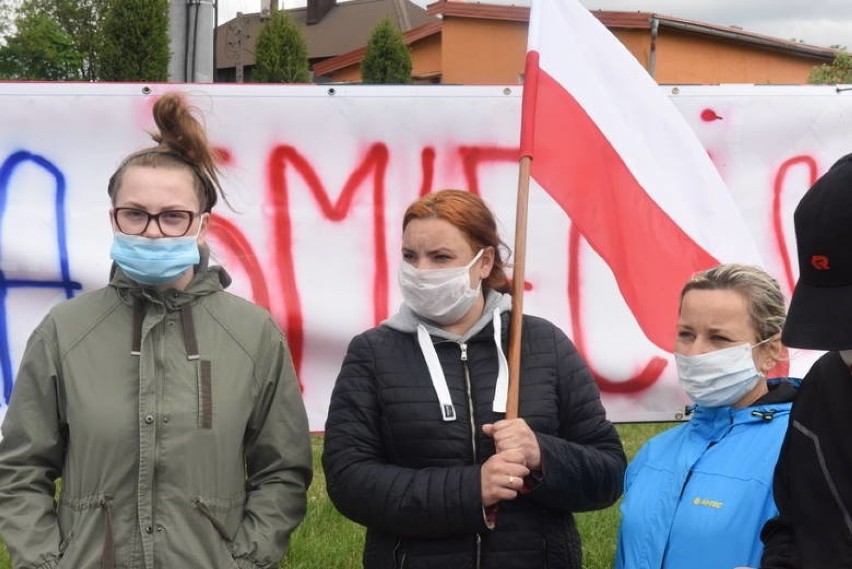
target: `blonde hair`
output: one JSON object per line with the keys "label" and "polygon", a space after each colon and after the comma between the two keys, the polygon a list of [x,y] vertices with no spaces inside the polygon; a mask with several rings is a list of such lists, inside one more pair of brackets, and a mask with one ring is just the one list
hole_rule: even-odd
{"label": "blonde hair", "polygon": [[764,341],[781,333],[786,317],[785,299],[775,278],[759,267],[739,264],[722,264],[707,270],[697,273],[684,286],[681,293],[681,306],[685,294],[691,290],[731,290],[739,292],[747,300],[747,307],[752,326],[757,334],[757,341]]}
{"label": "blonde hair", "polygon": [[150,133],[157,146],[132,153],[125,158],[111,177],[108,186],[108,193],[114,205],[125,170],[131,166],[156,167],[188,167],[194,174],[196,192],[202,212],[210,212],[216,204],[219,196],[228,203],[220,183],[216,153],[209,143],[204,127],[193,114],[194,109],[188,105],[183,95],[177,92],[169,92],[160,97],[153,106],[153,117],[159,132]]}

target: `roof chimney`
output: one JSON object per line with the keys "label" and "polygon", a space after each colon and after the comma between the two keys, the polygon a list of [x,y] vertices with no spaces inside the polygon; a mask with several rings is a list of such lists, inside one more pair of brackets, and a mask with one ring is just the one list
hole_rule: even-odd
{"label": "roof chimney", "polygon": [[331,9],[335,7],[337,3],[337,0],[307,0],[306,24],[311,25],[319,23]]}

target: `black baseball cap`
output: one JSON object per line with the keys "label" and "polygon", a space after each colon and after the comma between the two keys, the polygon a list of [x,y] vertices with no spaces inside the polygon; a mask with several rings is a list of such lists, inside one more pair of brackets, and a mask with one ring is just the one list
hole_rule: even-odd
{"label": "black baseball cap", "polygon": [[810,187],[797,206],[794,215],[794,222],[798,254],[799,278],[794,291],[782,336],[782,342],[789,347],[823,350],[852,350],[852,154],[848,154],[839,160]]}

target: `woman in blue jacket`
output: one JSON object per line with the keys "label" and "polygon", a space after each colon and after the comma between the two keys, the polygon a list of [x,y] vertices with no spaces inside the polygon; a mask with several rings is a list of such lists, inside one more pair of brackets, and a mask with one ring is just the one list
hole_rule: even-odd
{"label": "woman in blue jacket", "polygon": [[765,377],[781,358],[782,348],[779,336],[785,320],[785,301],[776,281],[760,268],[732,264],[722,265],[698,274],[683,287],[674,356],[681,386],[696,404],[687,408],[692,420],[658,435],[644,445],[629,466],[626,476],[616,563],[616,569],[654,569],[688,567],[692,569],[732,569],[738,566],[759,566],[762,545],[758,535],[765,521],[778,513],[772,495],[772,477],[798,381]]}

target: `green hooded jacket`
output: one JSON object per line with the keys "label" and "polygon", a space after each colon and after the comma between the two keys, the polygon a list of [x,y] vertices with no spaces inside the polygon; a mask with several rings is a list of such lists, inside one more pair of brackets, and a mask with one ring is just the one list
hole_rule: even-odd
{"label": "green hooded jacket", "polygon": [[[115,268],[110,285],[55,306],[30,337],[20,367],[0,439],[0,530],[16,569],[187,568],[277,568],[286,551],[290,535],[306,513],[306,492],[312,477],[309,433],[305,410],[286,340],[265,310],[222,290],[231,280],[221,267],[207,268],[205,258],[187,289],[162,292],[137,284]],[[61,497],[55,502],[54,481],[62,477]]]}

